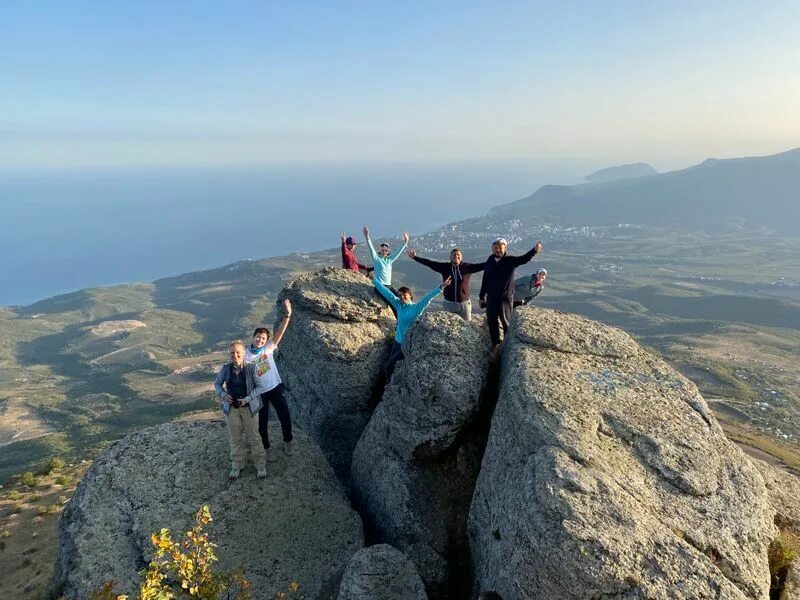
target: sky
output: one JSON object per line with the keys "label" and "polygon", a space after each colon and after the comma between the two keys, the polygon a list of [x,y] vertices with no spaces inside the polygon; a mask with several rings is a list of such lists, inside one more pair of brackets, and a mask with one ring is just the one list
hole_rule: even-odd
{"label": "sky", "polygon": [[800,1],[651,1],[645,0],[536,2],[402,1],[214,2],[199,0],[33,2],[0,0],[0,168],[32,169],[150,166],[201,166],[535,160],[540,161],[589,160],[602,165],[645,160],[660,169],[684,167],[706,158],[769,154],[800,146]]}

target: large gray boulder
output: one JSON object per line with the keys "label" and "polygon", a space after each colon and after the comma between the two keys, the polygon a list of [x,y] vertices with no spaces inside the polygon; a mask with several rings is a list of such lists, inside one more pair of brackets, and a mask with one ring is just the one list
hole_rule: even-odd
{"label": "large gray boulder", "polygon": [[293,316],[276,356],[279,371],[288,389],[287,396],[293,420],[316,440],[339,476],[344,480],[348,478],[353,449],[369,419],[377,399],[375,395],[391,345],[395,321],[386,303],[379,300],[369,279],[354,271],[330,268],[317,273],[303,274],[288,284],[279,295],[279,306],[286,297],[293,303]]}
{"label": "large gray boulder", "polygon": [[695,386],[662,361],[644,351],[624,332],[577,316],[534,307],[518,309],[503,350],[499,396],[468,522],[476,589],[494,589],[506,600],[536,599],[645,598],[767,598],[770,578],[766,555],[774,531],[772,511],[761,476],[741,451],[728,441]]}
{"label": "large gray boulder", "polygon": [[487,431],[488,415],[484,416],[482,428],[479,417],[486,400],[482,394],[487,382],[490,346],[488,337],[477,322],[467,322],[453,313],[437,312],[423,315],[408,331],[403,346],[406,359],[400,362],[354,452],[352,467],[352,480],[356,500],[375,539],[400,547],[416,563],[431,595],[443,598],[448,587],[448,561],[454,569],[466,569],[466,520]]}
{"label": "large gray boulder", "polygon": [[208,531],[217,548],[221,569],[241,568],[253,585],[254,599],[271,599],[293,581],[298,582],[306,598],[334,598],[345,564],[364,545],[360,517],[352,510],[329,465],[316,445],[303,432],[296,432],[296,452],[291,458],[281,455],[277,463],[268,463],[268,479],[260,481],[250,466],[236,482],[228,483],[229,455],[228,433],[222,421],[174,422],[139,431],[116,443],[92,464],[62,514],[59,526],[59,553],[54,581],[69,599],[88,599],[90,592],[111,578],[118,583],[118,591],[133,594],[140,579],[137,572],[145,567],[154,554],[149,535],[163,528],[170,528],[176,540],[189,529],[199,506],[209,505],[214,519]]}
{"label": "large gray boulder", "polygon": [[381,544],[365,548],[356,553],[347,565],[339,590],[338,600],[427,600],[423,583],[414,565],[403,553],[389,545]]}

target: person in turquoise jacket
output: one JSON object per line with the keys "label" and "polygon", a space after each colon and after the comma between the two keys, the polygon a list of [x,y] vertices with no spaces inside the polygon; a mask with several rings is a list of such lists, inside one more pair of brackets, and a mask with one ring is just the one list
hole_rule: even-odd
{"label": "person in turquoise jacket", "polygon": [[390,304],[395,309],[397,316],[397,324],[395,334],[395,341],[390,352],[389,358],[385,367],[386,381],[390,380],[397,362],[403,359],[402,344],[407,329],[426,309],[431,302],[440,294],[445,287],[451,283],[452,278],[448,277],[442,284],[431,291],[418,302],[413,302],[413,295],[409,287],[402,287],[398,289],[397,296],[376,278],[372,280],[377,290]]}
{"label": "person in turquoise jacket", "polygon": [[388,243],[381,243],[377,253],[370,238],[369,229],[365,226],[362,230],[364,234],[370,250],[373,261],[374,271],[373,277],[389,289],[396,295],[399,292],[392,288],[392,264],[405,250],[409,240],[409,236],[407,232],[403,233],[404,245],[392,254]]}

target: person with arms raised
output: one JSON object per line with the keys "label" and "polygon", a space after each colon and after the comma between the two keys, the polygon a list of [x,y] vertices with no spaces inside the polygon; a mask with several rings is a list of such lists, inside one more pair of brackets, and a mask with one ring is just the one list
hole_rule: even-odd
{"label": "person with arms raised", "polygon": [[395,309],[397,316],[397,324],[395,334],[395,340],[385,367],[386,381],[389,382],[397,362],[403,359],[402,344],[407,329],[425,310],[433,299],[451,282],[450,277],[439,286],[430,292],[417,303],[413,303],[413,295],[409,287],[400,287],[396,296],[384,285],[375,278],[373,282],[379,292],[390,304]]}
{"label": "person with arms raised", "polygon": [[369,274],[373,269],[359,263],[355,250],[356,242],[352,236],[346,236],[345,232],[342,232],[341,239],[342,269],[351,270],[359,272],[362,270]]}
{"label": "person with arms raised", "polygon": [[542,249],[542,241],[537,242],[531,250],[521,256],[512,256],[507,254],[507,241],[503,238],[497,238],[492,245],[492,253],[486,261],[479,295],[480,307],[486,309],[486,317],[492,344],[496,348],[500,342],[498,321],[505,334],[507,332],[512,312],[515,287],[515,269],[531,260]]}
{"label": "person with arms raised", "polygon": [[471,275],[484,269],[485,263],[465,263],[460,248],[453,248],[450,253],[450,262],[436,261],[418,256],[414,249],[407,250],[407,255],[415,261],[428,267],[441,275],[443,280],[451,278],[451,284],[443,289],[443,310],[458,314],[467,321],[471,320],[472,307],[470,297],[470,285]]}
{"label": "person with arms raised", "polygon": [[255,329],[251,344],[246,350],[245,363],[255,365],[255,376],[258,387],[263,390],[261,397],[263,408],[259,413],[258,424],[258,429],[267,457],[271,461],[275,460],[274,455],[269,452],[270,444],[268,436],[269,410],[270,403],[275,410],[281,425],[285,454],[292,455],[293,451],[293,439],[291,418],[289,410],[284,394],[285,389],[275,364],[273,354],[277,350],[291,318],[292,308],[289,298],[283,301],[284,314],[283,318],[275,333],[274,339],[270,340],[270,333],[267,328],[261,327]]}

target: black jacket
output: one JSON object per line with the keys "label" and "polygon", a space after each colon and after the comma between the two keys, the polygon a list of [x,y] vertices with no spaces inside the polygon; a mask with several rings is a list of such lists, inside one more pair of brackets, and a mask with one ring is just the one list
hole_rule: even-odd
{"label": "black jacket", "polygon": [[464,302],[470,299],[470,286],[471,274],[484,270],[485,263],[469,263],[463,262],[456,267],[449,261],[445,262],[435,261],[416,256],[415,255],[414,260],[428,267],[442,275],[442,280],[445,281],[448,277],[452,277],[453,281],[443,290],[444,299],[453,302]]}
{"label": "black jacket", "polygon": [[513,302],[515,288],[514,277],[516,268],[530,261],[537,253],[535,247],[528,252],[520,256],[504,255],[499,261],[491,254],[484,265],[484,273],[479,295],[479,299],[489,302],[504,300]]}

